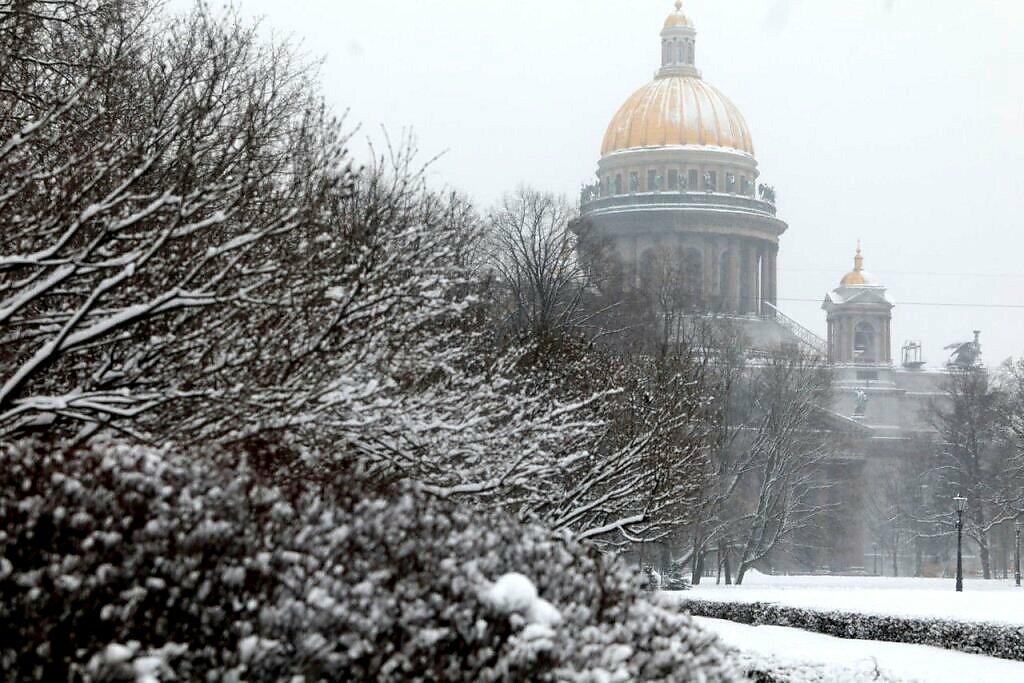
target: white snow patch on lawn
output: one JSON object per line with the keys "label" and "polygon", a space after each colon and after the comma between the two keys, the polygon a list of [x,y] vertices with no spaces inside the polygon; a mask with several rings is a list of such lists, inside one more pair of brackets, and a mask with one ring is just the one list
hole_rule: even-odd
{"label": "white snow patch on lawn", "polygon": [[963,683],[967,681],[1024,681],[1024,663],[980,655],[968,654],[927,646],[863,640],[842,639],[792,628],[772,626],[752,626],[719,619],[693,617],[696,623],[718,635],[724,643],[740,650],[772,658],[780,662],[824,664],[841,677],[834,680],[849,680],[849,674],[841,671],[869,674],[876,669],[885,675],[902,680],[932,683]]}

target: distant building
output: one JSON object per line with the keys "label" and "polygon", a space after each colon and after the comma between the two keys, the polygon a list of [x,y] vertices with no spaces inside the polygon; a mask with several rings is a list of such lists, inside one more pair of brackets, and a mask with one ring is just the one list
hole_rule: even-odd
{"label": "distant building", "polygon": [[[578,229],[609,243],[618,259],[618,276],[627,287],[640,287],[657,261],[671,261],[696,310],[727,318],[742,325],[754,349],[796,343],[826,358],[835,375],[834,405],[822,408],[823,423],[846,436],[844,452],[831,463],[835,501],[852,512],[812,566],[795,566],[793,558],[772,557],[775,567],[834,572],[873,572],[879,568],[879,542],[872,537],[872,498],[900,460],[921,452],[922,445],[935,437],[926,415],[929,403],[941,397],[946,371],[925,369],[920,343],[905,343],[898,364],[894,363],[891,323],[895,306],[884,285],[864,270],[864,258],[858,243],[853,269],[823,301],[828,331],[824,338],[792,321],[778,309],[777,256],[787,225],[777,215],[775,189],[762,183],[750,130],[741,112],[725,95],[703,79],[696,65],[696,29],[678,1],[660,33],[661,65],[653,80],[629,97],[609,124],[598,161],[597,182],[583,189]],[[974,363],[980,350],[977,338],[956,353]]]}

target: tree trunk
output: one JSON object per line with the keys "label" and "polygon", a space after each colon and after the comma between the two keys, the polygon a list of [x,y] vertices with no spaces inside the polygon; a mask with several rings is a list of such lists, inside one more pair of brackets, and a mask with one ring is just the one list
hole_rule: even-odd
{"label": "tree trunk", "polygon": [[741,585],[746,572],[750,568],[746,561],[741,561],[737,572],[736,581],[737,586]]}
{"label": "tree trunk", "polygon": [[730,560],[730,552],[728,548],[726,548],[724,558],[724,566],[726,582],[726,585],[732,585],[732,576]]}
{"label": "tree trunk", "polygon": [[983,579],[992,579],[990,550],[987,535],[983,533],[979,535],[978,543],[980,559],[982,565]]}
{"label": "tree trunk", "polygon": [[694,547],[693,556],[691,560],[691,585],[695,586],[700,584],[704,566],[704,554],[703,550],[698,543],[694,542]]}
{"label": "tree trunk", "polygon": [[983,578],[987,580],[992,578],[991,561],[991,557],[988,533],[984,531],[985,523],[987,516],[981,505],[977,505],[973,511],[972,517],[975,528],[978,532],[975,538],[978,545],[980,559],[982,568]]}

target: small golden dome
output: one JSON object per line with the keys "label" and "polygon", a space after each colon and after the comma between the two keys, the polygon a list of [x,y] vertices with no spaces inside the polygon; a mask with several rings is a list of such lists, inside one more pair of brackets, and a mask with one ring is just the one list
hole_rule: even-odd
{"label": "small golden dome", "polygon": [[608,127],[602,147],[602,156],[628,149],[687,145],[721,147],[739,151],[754,156],[754,149],[747,123],[738,108],[720,91],[696,76],[671,76],[658,78],[635,92],[620,109]]}
{"label": "small golden dome", "polygon": [[847,286],[870,285],[871,281],[867,273],[863,270],[863,258],[860,243],[859,240],[854,261],[854,270],[845,275],[840,282],[840,286]]}
{"label": "small golden dome", "polygon": [[675,4],[675,11],[668,16],[664,25],[665,29],[680,26],[693,28],[693,23],[689,18],[682,10],[682,4],[681,0],[677,0]]}

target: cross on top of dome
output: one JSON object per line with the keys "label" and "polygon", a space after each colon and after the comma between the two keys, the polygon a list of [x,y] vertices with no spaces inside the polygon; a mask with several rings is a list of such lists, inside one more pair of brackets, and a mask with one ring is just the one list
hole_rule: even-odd
{"label": "cross on top of dome", "polygon": [[857,247],[854,259],[854,270],[845,275],[840,282],[841,286],[849,286],[868,285],[872,283],[867,273],[863,270],[864,260],[862,253],[860,240],[858,240]]}

